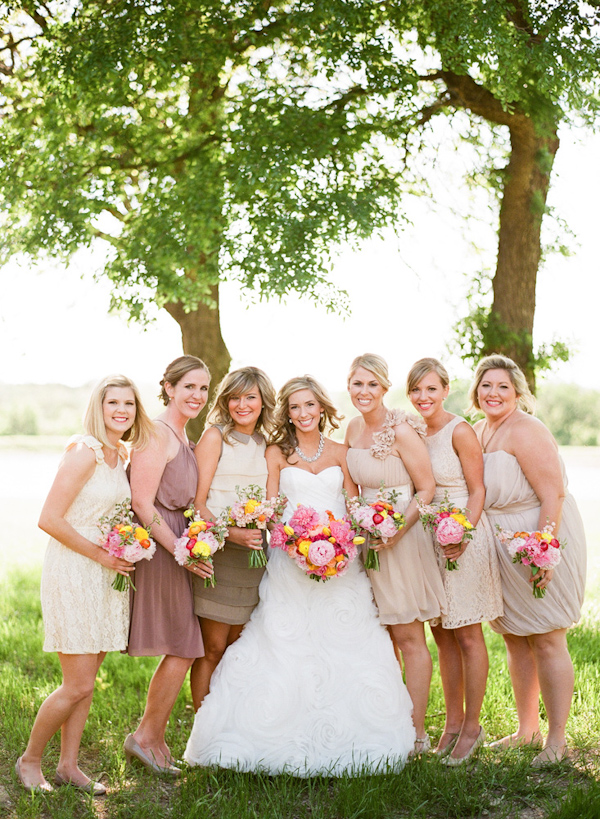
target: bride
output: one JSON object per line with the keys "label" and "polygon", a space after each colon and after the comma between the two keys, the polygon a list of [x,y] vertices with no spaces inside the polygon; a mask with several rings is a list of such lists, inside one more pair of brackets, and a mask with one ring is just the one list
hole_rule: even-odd
{"label": "bride", "polygon": [[[289,772],[300,776],[335,775],[401,768],[415,742],[411,700],[405,688],[390,638],[378,619],[369,581],[357,558],[345,574],[319,583],[305,575],[284,550],[273,549],[259,590],[260,601],[239,639],[228,648],[211,681],[211,689],[196,717],[184,757],[192,766],[215,764],[244,771]],[[289,519],[298,503],[342,517],[346,512],[342,488],[353,496],[358,492],[347,471],[345,446],[323,436],[324,427],[339,428],[339,416],[323,388],[309,375],[288,381],[278,395],[275,441],[267,450],[269,498],[282,491],[289,499],[284,518]]]}

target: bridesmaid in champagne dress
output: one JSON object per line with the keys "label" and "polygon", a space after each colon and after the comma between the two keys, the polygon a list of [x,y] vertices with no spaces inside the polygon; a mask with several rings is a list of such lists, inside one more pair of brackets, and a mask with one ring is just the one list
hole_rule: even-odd
{"label": "bridesmaid in champagne dress", "polygon": [[[494,744],[501,747],[541,742],[539,718],[539,696],[541,691],[548,722],[548,732],[542,751],[533,759],[533,765],[541,766],[561,761],[568,753],[565,732],[573,695],[574,677],[567,641],[567,629],[579,620],[585,587],[586,545],[582,521],[574,500],[568,491],[565,473],[556,443],[547,428],[533,416],[534,401],[522,371],[509,357],[492,354],[479,363],[470,393],[471,405],[486,416],[474,426],[484,453],[484,477],[486,488],[486,510],[493,524],[510,531],[539,531],[548,524],[552,525],[557,537],[566,541],[561,561],[554,570],[542,570],[533,580],[529,566],[513,563],[505,547],[495,536],[503,590],[504,614],[492,623],[492,628],[503,635],[506,645],[518,719],[517,731]],[[542,600],[533,596],[532,583],[546,591]]]}
{"label": "bridesmaid in champagne dress", "polygon": [[449,377],[443,365],[435,358],[424,358],[414,364],[407,377],[407,395],[427,424],[426,442],[436,483],[435,503],[442,503],[446,498],[458,508],[466,508],[475,530],[472,539],[460,544],[463,551],[456,570],[446,569],[446,556],[441,547],[436,547],[437,559],[447,598],[447,611],[440,620],[431,622],[432,632],[436,641],[446,708],[446,723],[436,751],[446,765],[455,766],[466,762],[484,741],[485,732],[478,722],[486,689],[489,661],[481,624],[503,614],[501,583],[493,536],[483,508],[485,496],[483,480],[483,458],[475,433],[465,420],[445,410],[443,403],[449,392]]}
{"label": "bridesmaid in champagne dress", "polygon": [[26,790],[40,792],[53,791],[41,770],[42,754],[53,735],[61,729],[61,749],[55,776],[55,784],[74,787],[94,796],[106,793],[105,785],[92,781],[79,767],[78,758],[80,742],[91,703],[97,673],[107,651],[118,651],[126,648],[129,623],[128,596],[111,587],[117,573],[127,576],[133,565],[111,555],[97,543],[101,535],[100,519],[114,517],[117,506],[129,499],[130,491],[124,467],[128,454],[122,440],[128,440],[134,446],[144,445],[150,436],[151,425],[141,405],[135,385],[124,376],[112,376],[99,383],[92,394],[84,421],[85,435],[77,435],[70,440],[40,517],[39,526],[51,536],[42,569],[41,597],[45,634],[44,651],[57,651],[63,676],[61,685],[47,697],[39,709],[26,750],[15,765],[17,777]]}
{"label": "bridesmaid in champagne dress", "polygon": [[[394,489],[398,496],[397,508],[405,515],[406,523],[398,534],[379,546],[380,570],[368,572],[382,623],[386,625],[404,660],[407,687],[413,702],[413,718],[417,734],[414,753],[426,753],[430,748],[430,739],[425,730],[425,720],[432,670],[431,656],[426,644],[424,622],[439,617],[446,611],[446,598],[431,539],[419,522],[415,493],[427,504],[434,496],[435,483],[423,438],[425,433],[423,422],[403,412],[386,408],[382,401],[390,385],[386,362],[378,355],[366,354],[355,359],[351,365],[348,387],[353,404],[361,413],[360,417],[352,419],[347,427],[348,464],[352,478],[360,486],[362,497],[372,499],[383,481],[386,489]],[[459,555],[458,547],[452,554]]]}

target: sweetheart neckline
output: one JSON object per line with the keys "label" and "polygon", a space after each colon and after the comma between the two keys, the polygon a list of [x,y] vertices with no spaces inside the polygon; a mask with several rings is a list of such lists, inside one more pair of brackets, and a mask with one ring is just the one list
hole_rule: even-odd
{"label": "sweetheart neckline", "polygon": [[314,473],[304,469],[298,467],[292,466],[283,467],[280,472],[291,469],[307,474],[317,477],[327,471],[331,469],[337,469],[341,472],[343,471],[339,465],[331,465],[333,466],[326,467],[318,472]]}

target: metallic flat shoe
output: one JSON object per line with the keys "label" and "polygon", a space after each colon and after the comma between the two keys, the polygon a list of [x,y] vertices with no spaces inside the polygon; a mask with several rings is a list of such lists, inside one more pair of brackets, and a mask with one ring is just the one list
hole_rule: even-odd
{"label": "metallic flat shoe", "polygon": [[457,758],[451,756],[451,755],[444,757],[441,761],[443,764],[449,767],[457,767],[467,762],[473,755],[476,751],[485,741],[485,730],[480,726],[479,733],[472,746],[463,757]]}
{"label": "metallic flat shoe", "polygon": [[95,796],[101,796],[107,793],[106,787],[99,782],[95,782],[91,780],[86,785],[80,785],[66,779],[57,771],[54,780],[56,786],[69,786],[86,793]]}
{"label": "metallic flat shoe", "polygon": [[127,763],[131,764],[132,758],[135,758],[154,773],[161,775],[165,775],[177,777],[181,774],[181,770],[174,765],[161,766],[152,758],[147,755],[139,745],[132,734],[128,734],[126,738],[123,746]]}
{"label": "metallic flat shoe", "polygon": [[20,783],[25,790],[30,793],[52,793],[54,789],[48,782],[46,782],[36,785],[30,785],[26,784],[23,778],[20,765],[21,761],[21,757],[17,759],[15,766],[15,772]]}

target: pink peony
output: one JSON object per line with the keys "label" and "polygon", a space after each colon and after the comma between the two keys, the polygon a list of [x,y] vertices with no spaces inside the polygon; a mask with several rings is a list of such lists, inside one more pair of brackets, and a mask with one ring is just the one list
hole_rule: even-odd
{"label": "pink peony", "polygon": [[465,530],[463,526],[451,517],[447,516],[442,519],[437,526],[436,531],[436,538],[439,544],[443,546],[451,544],[460,543],[463,539]]}
{"label": "pink peony", "polygon": [[372,507],[367,506],[356,509],[355,518],[358,524],[363,528],[369,530],[373,527],[373,518],[375,511]]}
{"label": "pink peony", "polygon": [[310,562],[319,567],[325,567],[334,558],[336,554],[334,546],[326,539],[322,539],[313,542],[309,548],[308,553],[308,558]]}
{"label": "pink peony", "polygon": [[299,505],[293,514],[289,521],[289,525],[298,533],[304,534],[306,531],[316,527],[319,523],[319,515],[313,508]]}
{"label": "pink peony", "polygon": [[287,550],[287,544],[288,536],[285,531],[283,524],[277,524],[271,532],[269,544],[271,548],[278,548]]}
{"label": "pink peony", "polygon": [[397,529],[394,520],[389,515],[378,525],[377,529],[379,533],[382,538],[387,539],[391,537],[396,533]]}

